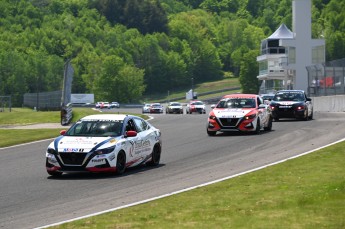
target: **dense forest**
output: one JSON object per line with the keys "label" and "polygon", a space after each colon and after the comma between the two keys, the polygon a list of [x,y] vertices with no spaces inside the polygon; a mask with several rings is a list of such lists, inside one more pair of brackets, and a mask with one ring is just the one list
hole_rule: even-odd
{"label": "dense forest", "polygon": [[[0,96],[11,95],[13,106],[21,106],[24,93],[32,93],[62,90],[64,63],[70,59],[74,70],[72,93],[94,93],[96,100],[118,101],[123,103],[140,101],[144,95],[165,92],[190,85],[192,79],[197,83],[221,79],[225,76],[239,77],[244,91],[256,92],[258,83],[256,76],[258,72],[256,57],[259,53],[260,41],[272,34],[283,22],[292,30],[292,0],[125,0],[0,0]],[[313,38],[324,38],[326,42],[326,61],[344,58],[345,48],[345,0],[312,0],[312,30]]]}

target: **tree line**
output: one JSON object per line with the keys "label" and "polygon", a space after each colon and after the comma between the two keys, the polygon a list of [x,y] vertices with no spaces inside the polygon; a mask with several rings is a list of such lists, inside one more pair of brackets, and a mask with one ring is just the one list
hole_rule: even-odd
{"label": "tree line", "polygon": [[[281,23],[285,23],[290,29],[292,21],[292,0],[184,0],[73,0],[69,1],[59,0],[1,0],[0,5],[0,95],[12,95],[13,106],[21,106],[24,93],[31,93],[60,90],[63,82],[63,69],[65,61],[70,59],[74,70],[72,93],[94,93],[96,100],[118,101],[123,103],[138,102],[146,95],[171,91],[190,86],[192,77],[195,84],[222,79],[226,75],[232,75],[239,78],[244,92],[257,93],[260,84],[256,78],[258,71],[256,58],[259,54],[260,43],[277,29]],[[312,30],[313,38],[326,38],[326,60],[342,59],[345,52],[345,22],[344,1],[330,0],[313,0],[312,17]]]}

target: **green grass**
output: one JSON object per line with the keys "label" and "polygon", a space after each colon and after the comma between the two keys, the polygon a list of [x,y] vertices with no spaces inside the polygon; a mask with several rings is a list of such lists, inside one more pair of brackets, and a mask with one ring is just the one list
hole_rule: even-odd
{"label": "green grass", "polygon": [[[207,82],[200,84],[198,84],[194,85],[194,91],[198,93],[198,94],[213,91],[230,88],[239,87],[240,87],[239,79],[234,77],[227,77],[222,80],[211,82]],[[178,90],[175,89],[171,91],[165,93],[149,95],[144,96],[144,102],[150,103],[158,101],[168,101],[172,99],[181,97],[185,97],[187,91],[188,91],[192,88],[185,88]],[[203,96],[198,96],[198,99],[203,99],[211,97],[214,97],[230,93],[238,92],[238,90],[228,90],[228,91],[221,93],[216,93],[211,95]],[[178,100],[181,102],[185,102],[185,100]]]}
{"label": "green grass", "polygon": [[345,169],[344,165],[345,151],[345,141],[302,157],[228,180],[169,197],[124,209],[64,224],[53,228],[150,228],[235,228],[268,229],[285,228],[294,229],[345,228]]}
{"label": "green grass", "polygon": [[[24,108],[13,108],[11,112],[0,112],[0,126],[23,125],[35,124],[40,123],[60,123],[60,111],[39,111],[39,112]],[[5,147],[18,144],[30,142],[38,140],[53,138],[59,135],[59,131],[62,129],[66,129],[69,127],[63,127],[60,129],[19,129],[0,129],[0,147]],[[99,114],[99,112],[88,108],[73,108],[73,118],[72,122],[76,121],[82,117],[92,114]],[[146,116],[139,114],[136,115],[146,118]]]}

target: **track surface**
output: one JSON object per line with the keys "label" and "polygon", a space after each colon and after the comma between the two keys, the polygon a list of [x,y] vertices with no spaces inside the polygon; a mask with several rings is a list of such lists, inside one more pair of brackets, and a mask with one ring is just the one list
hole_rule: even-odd
{"label": "track surface", "polygon": [[[58,179],[53,179],[48,176],[45,170],[45,150],[51,140],[44,141],[16,147],[0,149],[0,228],[32,228],[54,223],[128,204],[168,193],[242,172],[299,154],[335,141],[345,137],[345,113],[314,113],[314,120],[306,121],[283,120],[273,123],[273,130],[269,132],[263,132],[259,135],[245,135],[237,133],[221,134],[215,137],[209,137],[206,133],[206,126],[207,114],[178,115],[174,114],[156,114],[150,122],[162,130],[163,144],[163,149],[160,167],[155,168],[141,167],[129,170],[123,176],[88,174],[74,174],[64,175]],[[129,112],[140,112],[142,111],[133,109]],[[119,112],[128,112],[124,110]]]}

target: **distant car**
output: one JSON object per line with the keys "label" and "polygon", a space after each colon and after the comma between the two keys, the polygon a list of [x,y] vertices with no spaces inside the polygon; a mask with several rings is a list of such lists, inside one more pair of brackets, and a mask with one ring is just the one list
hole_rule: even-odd
{"label": "distant car", "polygon": [[97,102],[95,106],[97,108],[102,109],[106,108],[110,108],[110,106],[109,102]]}
{"label": "distant car", "polygon": [[109,106],[109,108],[120,108],[120,104],[117,102],[111,102]]}
{"label": "distant car", "polygon": [[163,106],[159,103],[153,103],[152,105],[151,103],[150,112],[151,113],[163,113]]}
{"label": "distant car", "polygon": [[144,104],[144,106],[142,107],[142,111],[143,115],[145,113],[150,113],[151,104]]}
{"label": "distant car", "polygon": [[222,98],[212,110],[210,111],[207,123],[207,134],[210,136],[214,136],[218,132],[232,132],[230,131],[249,132],[259,134],[262,129],[269,131],[272,129],[272,118],[269,105],[265,104],[260,96],[253,94],[232,94],[221,97]]}
{"label": "distant car", "polygon": [[303,90],[279,90],[275,95],[270,104],[272,112],[272,116],[276,122],[281,118],[292,118],[306,120],[313,119],[313,106],[311,98],[308,98],[306,94]]}
{"label": "distant car", "polygon": [[206,112],[206,107],[204,103],[205,102],[203,102],[199,100],[192,100],[187,104],[186,109],[186,114],[192,114],[194,112],[202,114],[205,114]]}
{"label": "distant car", "polygon": [[265,104],[269,104],[272,99],[273,99],[274,95],[275,94],[262,94],[260,95],[263,100]]}
{"label": "distant car", "polygon": [[112,172],[122,174],[126,168],[144,164],[157,166],[160,162],[161,150],[161,132],[147,121],[139,117],[131,115],[111,114],[98,114],[84,117],[71,126],[69,130],[60,132],[61,136],[56,138],[53,142],[50,143],[46,151],[46,170],[49,175],[54,176],[59,176],[64,173],[77,172],[93,172],[98,173],[102,172],[107,173]]}
{"label": "distant car", "polygon": [[177,102],[170,102],[166,108],[166,114],[174,113],[179,114],[183,114],[183,108],[181,103]]}
{"label": "distant car", "polygon": [[103,102],[96,102],[95,107],[96,108],[100,108],[100,107]]}

